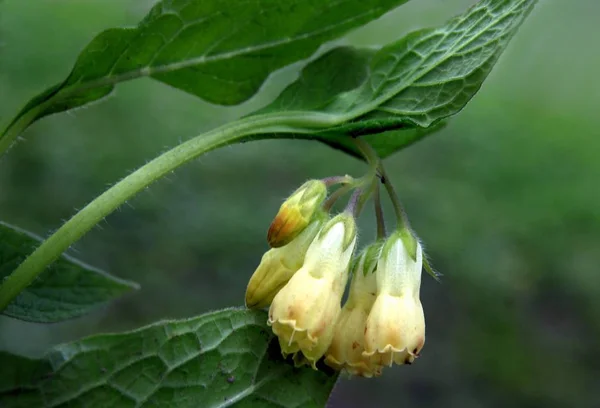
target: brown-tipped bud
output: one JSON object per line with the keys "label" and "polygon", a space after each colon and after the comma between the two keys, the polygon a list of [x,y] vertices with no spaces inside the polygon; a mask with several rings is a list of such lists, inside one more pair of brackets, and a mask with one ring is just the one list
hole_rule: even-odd
{"label": "brown-tipped bud", "polygon": [[325,183],[320,180],[309,180],[299,188],[282,204],[278,213],[272,222],[267,235],[267,241],[272,248],[279,248],[289,243],[301,233],[310,223],[322,204],[327,194],[327,189]]}

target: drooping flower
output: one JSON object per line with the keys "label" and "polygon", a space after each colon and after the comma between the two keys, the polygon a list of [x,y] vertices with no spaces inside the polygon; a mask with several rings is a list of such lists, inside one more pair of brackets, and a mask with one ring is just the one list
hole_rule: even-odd
{"label": "drooping flower", "polygon": [[350,214],[344,213],[335,217],[327,223],[308,248],[303,265],[277,294],[270,307],[268,323],[277,336],[284,355],[301,352],[306,360],[314,367],[317,361],[322,357],[329,347],[334,334],[335,324],[341,309],[341,299],[347,282],[349,265],[356,241],[356,227],[354,219]]}
{"label": "drooping flower", "polygon": [[386,365],[412,363],[419,354],[424,344],[425,338],[425,325],[423,309],[419,297],[422,267],[422,249],[420,243],[406,230],[396,232],[388,239],[383,248],[376,272],[377,286],[377,296],[367,319],[365,334],[365,350],[363,355],[371,360],[373,364]]}
{"label": "drooping flower", "polygon": [[289,197],[285,200],[271,224],[267,234],[267,241],[272,248],[279,248],[289,243],[297,237],[313,220],[327,194],[327,188],[324,182],[320,180],[309,180],[301,186]]}
{"label": "drooping flower", "polygon": [[247,307],[258,309],[269,306],[275,296],[279,291],[301,267],[304,262],[306,253],[310,245],[325,223],[325,219],[317,218],[302,231],[296,238],[286,245],[280,248],[275,248],[271,249],[264,254],[258,267],[250,279],[246,291],[245,302]]}
{"label": "drooping flower", "polygon": [[335,369],[344,370],[351,374],[365,377],[380,376],[382,368],[379,364],[373,363],[369,357],[363,356],[366,322],[376,298],[377,285],[374,271],[381,248],[380,244],[376,243],[365,249],[357,261],[350,286],[349,295],[336,324],[334,337],[326,355],[325,363]]}

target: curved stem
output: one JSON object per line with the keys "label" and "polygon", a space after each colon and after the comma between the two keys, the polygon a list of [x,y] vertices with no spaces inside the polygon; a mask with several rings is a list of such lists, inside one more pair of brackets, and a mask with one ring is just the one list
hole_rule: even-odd
{"label": "curved stem", "polygon": [[329,212],[338,199],[345,195],[355,187],[354,183],[350,184],[347,184],[339,188],[332,193],[323,204],[323,210]]}
{"label": "curved stem", "polygon": [[322,180],[328,188],[329,187],[339,184],[346,184],[354,182],[354,178],[348,175],[343,175],[345,176],[335,176],[329,177],[322,179]]}
{"label": "curved stem", "polygon": [[284,114],[268,114],[249,117],[226,125],[193,138],[164,153],[124,178],[95,199],[76,214],[45,241],[3,281],[0,287],[0,312],[51,263],[75,242],[105,217],[147,186],[178,167],[206,152],[242,139],[248,135],[277,132],[299,132],[308,129],[323,128],[333,125],[331,116],[323,114],[308,114],[304,112],[291,112]]}

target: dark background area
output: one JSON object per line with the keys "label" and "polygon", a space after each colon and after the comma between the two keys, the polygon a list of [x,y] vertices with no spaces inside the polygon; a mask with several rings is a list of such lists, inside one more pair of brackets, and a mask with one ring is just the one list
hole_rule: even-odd
{"label": "dark background area", "polygon": [[[434,264],[445,276],[441,285],[424,275],[421,295],[427,322],[427,344],[415,365],[391,368],[379,380],[343,379],[334,392],[332,407],[600,407],[600,187],[600,120],[597,112],[600,105],[599,1],[595,0],[546,0],[539,3],[472,102],[441,132],[386,160],[387,167]],[[186,317],[229,306],[243,304],[245,286],[266,247],[265,232],[282,199],[306,179],[349,173],[358,177],[366,170],[364,164],[318,143],[285,140],[265,141],[228,147],[201,157],[148,189],[113,214],[72,248],[71,255],[142,285],[142,290],[84,318],[53,325],[35,325],[0,317],[0,348],[37,357],[52,345],[98,332],[132,329],[162,318]],[[298,73],[298,64],[275,74],[272,79],[253,99],[237,107],[217,107],[147,78],[122,84],[109,100],[35,123],[0,163],[0,219],[46,236],[113,182],[175,144],[267,104]],[[0,124],[4,125],[29,98],[65,77],[79,52],[102,28],[135,24],[154,2],[135,0],[4,0],[0,5]],[[464,0],[414,0],[380,20],[350,34],[339,42],[364,45],[384,44],[413,29],[439,24],[475,2]],[[376,232],[370,210],[361,219],[361,242],[366,245]]]}

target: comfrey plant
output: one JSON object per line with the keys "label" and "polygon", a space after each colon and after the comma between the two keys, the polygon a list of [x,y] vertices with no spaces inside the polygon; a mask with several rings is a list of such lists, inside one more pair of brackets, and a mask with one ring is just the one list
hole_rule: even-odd
{"label": "comfrey plant", "polygon": [[[267,232],[268,249],[248,283],[244,307],[222,310],[185,320],[163,321],[132,332],[94,336],[54,347],[45,357],[35,360],[0,351],[0,407],[110,406],[219,407],[324,407],[340,371],[363,377],[381,376],[385,367],[414,363],[425,343],[425,318],[419,297],[422,269],[436,278],[383,164],[383,159],[442,128],[447,118],[459,112],[476,93],[536,0],[483,0],[439,28],[419,30],[378,49],[323,45],[403,4],[406,0],[291,1],[160,0],[137,27],[103,31],[84,49],[67,78],[29,101],[0,135],[0,155],[4,155],[26,128],[40,118],[95,102],[110,94],[118,83],[147,76],[215,104],[239,104],[257,93],[272,72],[298,61],[306,61],[297,79],[263,109],[190,139],[165,152],[110,187],[44,240],[6,223],[0,223],[0,312],[13,318],[43,324],[80,316],[138,285],[114,277],[62,254],[75,242],[131,197],[183,164],[210,151],[230,144],[270,138],[299,138],[321,142],[367,162],[368,170],[363,177],[339,176],[305,182],[284,202]],[[356,219],[373,198],[377,224],[377,239],[359,249]],[[382,187],[389,193],[397,219],[393,230],[386,232],[380,194]],[[344,211],[334,214],[333,207],[343,197],[350,197]]]}

